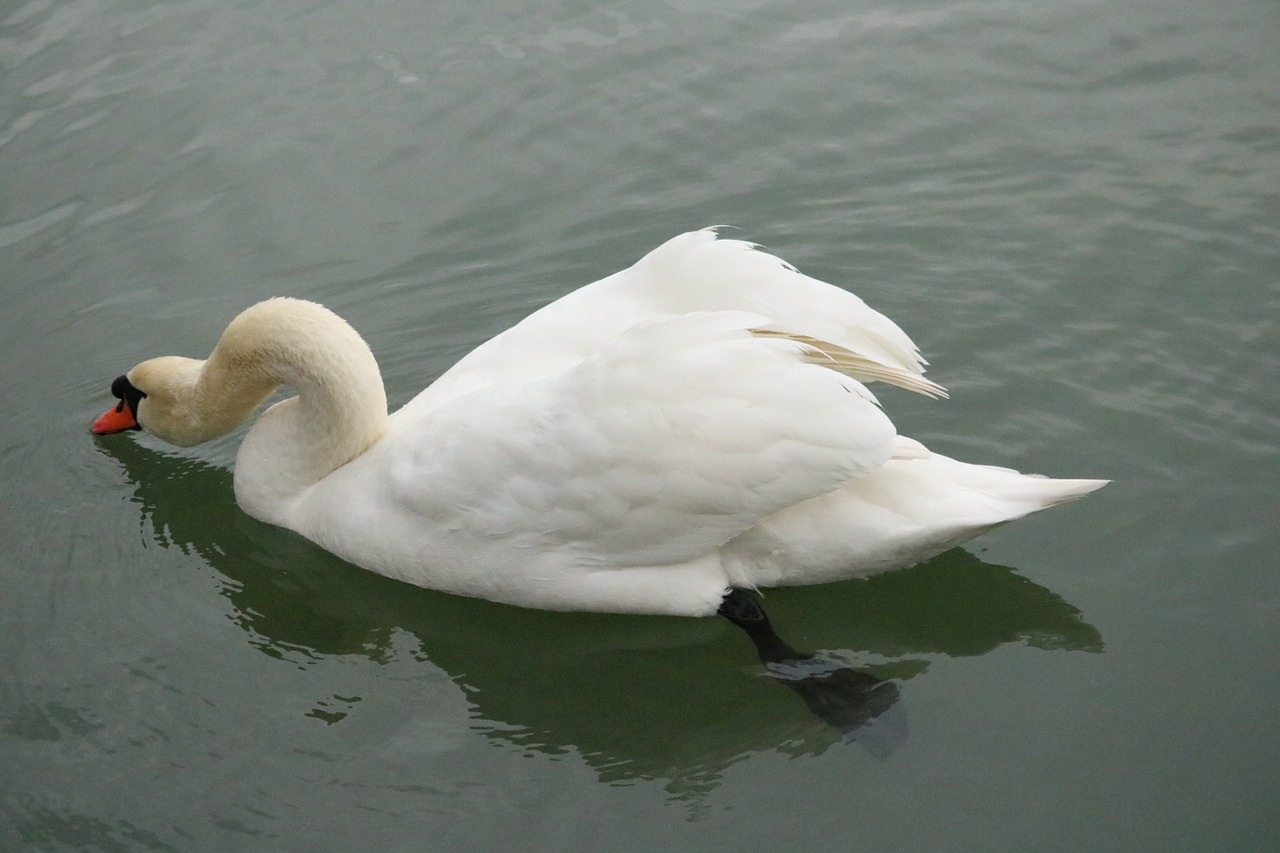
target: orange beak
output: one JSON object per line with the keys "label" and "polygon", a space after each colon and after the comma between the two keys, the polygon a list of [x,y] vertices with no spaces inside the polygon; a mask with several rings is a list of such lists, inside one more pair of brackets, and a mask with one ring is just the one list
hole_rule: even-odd
{"label": "orange beak", "polygon": [[133,429],[141,429],[127,402],[122,399],[114,408],[107,411],[94,421],[91,428],[92,433],[99,435],[111,434]]}

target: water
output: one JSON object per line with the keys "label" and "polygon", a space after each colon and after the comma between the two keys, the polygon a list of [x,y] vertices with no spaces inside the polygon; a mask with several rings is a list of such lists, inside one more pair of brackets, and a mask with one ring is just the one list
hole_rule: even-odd
{"label": "water", "polygon": [[[36,0],[0,9],[0,372],[4,402],[0,449],[0,847],[5,849],[772,850],[1264,850],[1280,846],[1278,510],[1280,399],[1280,111],[1279,13],[1272,2],[782,3],[755,0],[588,3],[135,3],[128,0]],[[378,353],[393,404],[404,402],[469,348],[554,297],[623,266],[674,233],[717,222],[736,226],[814,275],[852,288],[920,341],[952,400],[881,395],[901,430],[960,458],[1117,482],[1086,501],[1005,528],[919,567],[861,583],[774,592],[767,603],[787,639],[898,680],[911,738],[886,759],[841,743],[756,666],[745,639],[722,621],[534,613],[405,587],[360,571],[238,513],[229,490],[235,438],[185,452],[136,436],[97,441],[86,434],[114,376],[151,354],[205,354],[231,315],[275,293],[319,299],[348,317]]]}

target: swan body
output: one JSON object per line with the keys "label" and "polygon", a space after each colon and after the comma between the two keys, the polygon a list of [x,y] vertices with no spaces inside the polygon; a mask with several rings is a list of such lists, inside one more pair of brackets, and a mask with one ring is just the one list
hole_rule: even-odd
{"label": "swan body", "polygon": [[361,337],[337,315],[314,303],[280,297],[250,307],[233,320],[206,361],[165,356],[139,364],[113,386],[121,403],[93,426],[100,434],[137,426],[177,445],[193,445],[234,429],[282,384],[299,393],[263,411],[240,444],[234,479],[237,502],[249,515],[297,532],[358,566],[421,586],[528,607],[698,616],[716,613],[729,590],[826,582],[914,564],[1010,520],[1095,490],[1107,481],[1051,479],[952,460],[898,434],[864,383],[878,380],[937,397],[946,393],[926,377],[917,347],[898,326],[848,292],[806,277],[775,257],[707,230],[677,236],[625,270],[560,298],[476,349],[391,416],[376,361]]}

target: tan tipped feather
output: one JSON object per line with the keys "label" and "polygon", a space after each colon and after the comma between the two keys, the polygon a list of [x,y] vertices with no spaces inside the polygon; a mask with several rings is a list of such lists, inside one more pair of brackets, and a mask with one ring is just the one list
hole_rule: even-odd
{"label": "tan tipped feather", "polygon": [[905,389],[936,398],[948,396],[945,388],[916,372],[897,365],[886,364],[859,354],[844,347],[805,335],[778,330],[751,328],[751,333],[759,337],[790,340],[802,346],[802,357],[808,363],[823,366],[861,381],[883,381]]}

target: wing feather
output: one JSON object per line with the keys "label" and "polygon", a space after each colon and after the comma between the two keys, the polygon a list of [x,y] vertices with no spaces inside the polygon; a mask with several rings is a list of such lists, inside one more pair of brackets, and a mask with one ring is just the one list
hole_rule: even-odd
{"label": "wing feather", "polygon": [[[480,536],[510,536],[542,554],[554,549],[590,566],[670,565],[705,556],[763,518],[787,506],[831,490],[884,464],[895,452],[895,429],[862,384],[813,354],[822,351],[808,338],[758,330],[765,317],[741,312],[694,313],[640,324],[562,373],[533,382],[493,385],[440,406],[414,444],[420,459],[398,467],[397,499],[416,512]],[[429,470],[434,487],[424,488],[414,475]],[[449,500],[423,505],[445,494]]]}
{"label": "wing feather", "polygon": [[467,355],[405,407],[417,411],[430,409],[486,386],[555,376],[600,350],[637,323],[693,312],[745,311],[759,315],[763,329],[784,330],[792,339],[827,342],[817,349],[842,362],[842,371],[863,382],[883,381],[931,396],[946,396],[945,388],[924,377],[926,363],[915,344],[900,327],[852,293],[801,274],[784,261],[742,241],[718,239],[714,228],[679,235],[645,255],[635,265],[573,292],[539,310]]}

